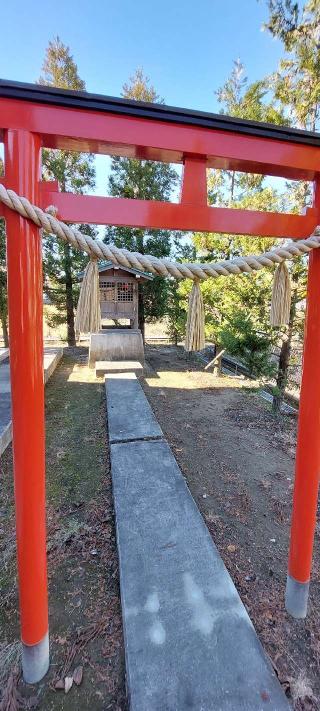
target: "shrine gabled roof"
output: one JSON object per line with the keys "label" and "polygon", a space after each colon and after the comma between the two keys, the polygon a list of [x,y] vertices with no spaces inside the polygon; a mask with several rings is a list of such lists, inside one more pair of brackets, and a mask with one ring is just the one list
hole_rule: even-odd
{"label": "shrine gabled roof", "polygon": [[68,90],[35,84],[23,83],[0,79],[0,98],[8,98],[31,102],[76,109],[82,109],[122,115],[123,116],[164,121],[168,123],[181,124],[224,131],[258,137],[275,139],[287,142],[305,144],[320,148],[320,133],[296,129],[289,126],[282,126],[249,120],[218,114],[160,104],[149,103],[85,92]]}
{"label": "shrine gabled roof", "polygon": [[[127,272],[137,277],[143,278],[147,280],[153,280],[153,275],[147,272],[140,271],[140,270],[123,266],[115,266],[111,260],[106,260],[104,261],[99,261],[98,265],[98,269],[99,273],[110,270],[114,268]],[[77,275],[80,280],[84,275],[84,270]]]}

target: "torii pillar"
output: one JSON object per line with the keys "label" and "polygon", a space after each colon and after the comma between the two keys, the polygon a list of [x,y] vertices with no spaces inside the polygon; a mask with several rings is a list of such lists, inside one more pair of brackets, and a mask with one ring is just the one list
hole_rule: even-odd
{"label": "torii pillar", "polygon": [[[48,616],[46,558],[45,491],[44,377],[43,372],[43,324],[42,320],[43,298],[41,241],[40,230],[32,223],[8,208],[5,212],[7,239],[8,289],[10,350],[10,364],[12,395],[13,442],[17,553],[21,626],[23,675],[26,682],[35,683],[45,675],[49,665]],[[5,176],[9,187],[35,204],[39,204],[41,144],[39,137],[27,130],[6,130],[5,137]]]}
{"label": "torii pillar", "polygon": [[286,593],[286,610],[296,618],[304,618],[307,614],[308,600],[317,509],[320,469],[320,379],[319,374],[320,352],[320,249],[315,249],[310,253],[307,292],[307,308],[306,313],[302,378],[300,398],[293,506],[289,560]]}

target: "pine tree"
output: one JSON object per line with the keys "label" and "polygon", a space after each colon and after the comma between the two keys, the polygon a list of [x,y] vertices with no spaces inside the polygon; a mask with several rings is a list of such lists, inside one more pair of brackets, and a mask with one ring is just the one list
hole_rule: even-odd
{"label": "pine tree", "polygon": [[320,100],[320,5],[319,0],[309,0],[302,6],[297,2],[290,0],[268,0],[269,18],[264,27],[275,37],[281,40],[287,53],[286,57],[280,61],[278,70],[273,76],[273,85],[275,97],[280,101],[281,105],[286,107],[290,123],[298,127],[315,131],[319,122]]}
{"label": "pine tree", "polygon": [[[271,294],[272,273],[262,270],[251,275],[240,275],[227,280],[223,277],[203,282],[201,286],[205,305],[207,336],[214,339],[218,351],[222,348],[241,359],[255,375],[270,375],[272,368],[269,363],[274,334],[269,324],[269,310]],[[256,210],[277,210],[280,205],[279,197],[274,189],[266,183],[264,176],[239,173],[232,171],[213,170],[209,172],[208,185],[209,203],[213,205]],[[234,63],[233,71],[223,86],[217,91],[222,113],[260,121],[283,123],[283,115],[265,101],[268,88],[266,82],[262,81],[249,85],[242,65],[239,60]],[[274,239],[258,238],[253,239],[247,236],[196,233],[193,240],[198,254],[203,261],[225,260],[252,252],[257,253],[264,251],[276,243]],[[183,284],[179,291],[185,294],[189,287]]]}
{"label": "pine tree", "polygon": [[[112,196],[146,200],[168,200],[177,181],[177,175],[174,169],[169,165],[157,162],[114,157],[111,166],[111,173],[109,179],[109,192]],[[163,230],[146,230],[122,227],[109,227],[106,232],[106,241],[112,242],[117,246],[145,253],[150,253],[159,257],[169,257],[171,250],[171,237],[170,232]],[[139,284],[139,327],[144,338],[145,321],[161,318],[165,314],[166,308],[168,286],[166,280],[160,277],[155,277],[153,281],[146,284]],[[123,88],[122,97],[147,102],[158,102],[162,101],[142,70],[138,69],[135,74]]]}
{"label": "pine tree", "polygon": [[[276,413],[280,411],[288,381],[292,344],[301,335],[301,310],[300,305],[305,293],[306,261],[303,257],[289,265],[293,287],[289,326],[271,330],[268,322],[272,278],[270,272],[262,272],[252,275],[249,280],[244,276],[234,279],[222,301],[219,315],[215,307],[214,329],[216,336],[227,350],[242,359],[255,375],[270,373],[270,349],[273,344],[280,348],[278,366],[275,374],[276,384],[274,391],[273,408]],[[300,212],[306,201],[306,185],[293,186],[288,184],[287,190],[283,195],[279,195],[270,186],[266,186],[264,177],[226,172],[217,172],[212,174],[209,195],[214,204],[226,205],[250,209]],[[248,86],[247,79],[243,77],[243,66],[237,61],[231,76],[218,92],[219,101],[223,103],[223,111],[240,117],[280,124],[288,123],[288,113],[282,104],[276,109],[276,103],[266,103],[266,95],[273,85],[273,79],[268,78]],[[230,236],[225,241],[224,251],[219,253],[223,243],[218,235],[196,237],[196,242],[203,250],[215,250],[215,258],[229,258],[252,251],[252,241],[247,238]],[[260,252],[271,247],[275,240],[254,239],[254,252]],[[219,290],[219,279],[210,292]]]}
{"label": "pine tree", "polygon": [[[71,248],[69,244],[53,241],[51,237],[45,237],[44,242],[44,269],[45,279],[44,288],[50,299],[56,308],[56,312],[51,318],[51,324],[56,325],[66,320],[68,344],[71,346],[75,345],[74,314],[78,291],[76,276],[87,262],[87,257],[78,251]],[[60,189],[68,192],[83,193],[89,188],[94,186],[95,178],[95,172],[92,156],[68,151],[54,150],[43,150],[43,174],[45,179],[55,179],[59,181]],[[85,83],[79,76],[77,66],[67,46],[57,37],[48,45],[39,83],[66,89],[85,90]],[[84,226],[85,232],[91,231],[89,227]]]}
{"label": "pine tree", "polygon": [[[293,126],[314,131],[319,130],[320,90],[320,5],[318,0],[308,0],[304,5],[290,0],[268,0],[269,18],[264,27],[275,37],[282,41],[286,55],[280,62],[277,72],[271,77],[271,85],[275,98]],[[279,410],[288,378],[292,340],[299,334],[301,338],[303,322],[303,313],[301,309],[301,303],[305,296],[306,288],[306,259],[302,258],[293,262],[291,268],[291,277],[293,284],[293,295],[289,326],[283,332],[277,380],[277,391],[274,400],[274,409]],[[309,183],[288,183],[288,191],[286,201],[294,212],[299,212],[311,202],[311,187]]]}

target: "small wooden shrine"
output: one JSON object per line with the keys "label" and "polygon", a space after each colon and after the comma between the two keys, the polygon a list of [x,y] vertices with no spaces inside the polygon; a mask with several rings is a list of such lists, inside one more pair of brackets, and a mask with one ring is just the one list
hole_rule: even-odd
{"label": "small wooden shrine", "polygon": [[139,306],[138,291],[139,283],[154,279],[151,275],[132,268],[116,267],[111,262],[103,262],[99,264],[99,283],[101,314],[102,323],[108,320],[112,320],[116,321],[125,320],[129,321],[130,328],[138,329],[138,310]]}

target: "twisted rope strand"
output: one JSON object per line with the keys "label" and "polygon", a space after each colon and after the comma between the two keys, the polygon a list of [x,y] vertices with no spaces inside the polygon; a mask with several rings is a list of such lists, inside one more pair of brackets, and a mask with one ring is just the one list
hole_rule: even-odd
{"label": "twisted rope strand", "polygon": [[313,234],[307,239],[296,241],[292,241],[284,247],[275,248],[260,255],[250,255],[213,263],[183,263],[175,262],[165,258],[161,259],[153,256],[118,248],[113,245],[105,244],[101,239],[95,239],[64,223],[51,214],[54,208],[50,208],[45,212],[40,208],[32,204],[25,197],[17,195],[14,191],[6,188],[0,183],[0,201],[7,207],[17,212],[23,217],[29,219],[46,233],[52,234],[69,243],[75,248],[86,252],[93,258],[111,260],[115,266],[132,268],[162,276],[171,276],[177,279],[189,278],[201,280],[234,274],[249,273],[281,263],[285,260],[292,260],[300,256],[320,247],[320,227],[316,228]]}

